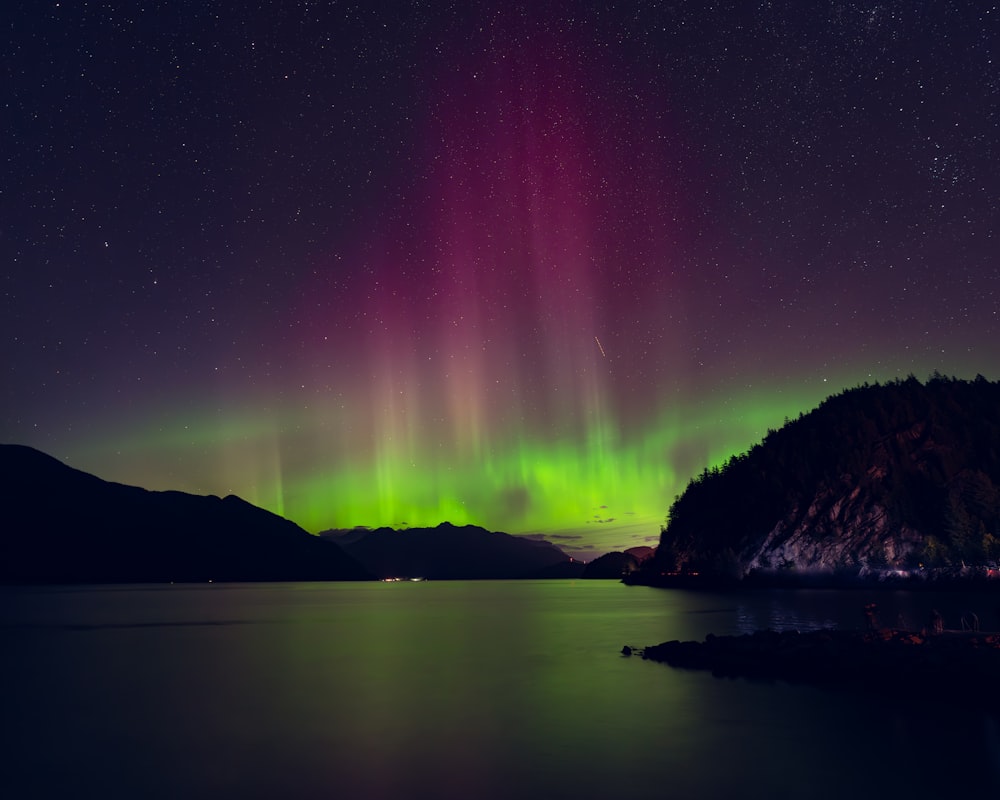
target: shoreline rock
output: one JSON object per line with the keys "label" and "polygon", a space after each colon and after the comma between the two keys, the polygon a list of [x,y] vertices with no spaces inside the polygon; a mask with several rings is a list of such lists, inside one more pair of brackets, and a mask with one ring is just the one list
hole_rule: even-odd
{"label": "shoreline rock", "polygon": [[767,630],[739,636],[707,636],[703,642],[674,640],[642,649],[630,647],[630,653],[678,668],[708,670],[716,677],[741,678],[866,690],[912,702],[943,702],[1000,715],[1000,633],[946,631],[937,635],[901,630],[841,631],[829,629],[809,632]]}

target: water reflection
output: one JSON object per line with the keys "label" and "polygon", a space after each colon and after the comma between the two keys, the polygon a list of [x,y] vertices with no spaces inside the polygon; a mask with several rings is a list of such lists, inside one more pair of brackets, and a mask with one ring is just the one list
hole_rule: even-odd
{"label": "water reflection", "polygon": [[741,634],[749,634],[759,630],[788,631],[792,630],[807,631],[834,628],[838,627],[838,621],[828,615],[799,607],[795,604],[778,596],[772,596],[761,602],[744,601],[738,604],[735,610],[735,621],[736,631]]}
{"label": "water reflection", "polygon": [[[1,679],[9,692],[1,741],[7,766],[0,776],[2,796],[208,797],[431,796],[445,798],[535,796],[664,796],[665,784],[676,797],[833,797],[932,796],[957,785],[952,765],[968,758],[963,787],[994,787],[1000,775],[1000,752],[996,722],[964,712],[927,713],[916,699],[890,703],[803,687],[721,680],[618,655],[623,644],[645,645],[769,627],[860,627],[866,595],[830,592],[718,594],[656,590],[600,581],[252,585],[123,590],[0,589]],[[875,599],[888,612],[924,613],[927,599],[884,594]],[[935,597],[946,616],[983,598]],[[931,741],[940,760],[925,757]]]}
{"label": "water reflection", "polygon": [[905,592],[805,590],[760,592],[741,595],[735,608],[733,633],[750,633],[756,630],[815,630],[829,628],[856,630],[872,626],[917,631],[929,627],[936,612],[942,616],[945,629],[961,630],[973,617],[983,631],[1000,631],[1000,599],[989,593],[938,592]]}

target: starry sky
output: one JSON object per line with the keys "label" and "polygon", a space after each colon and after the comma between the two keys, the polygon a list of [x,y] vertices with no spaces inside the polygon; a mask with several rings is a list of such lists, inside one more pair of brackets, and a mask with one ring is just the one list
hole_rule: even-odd
{"label": "starry sky", "polygon": [[988,2],[467,2],[99,2],[33,0],[4,7],[0,98],[0,441],[28,444],[102,478],[151,488],[242,496],[315,532],[332,527],[465,524],[546,537],[578,557],[655,542],[671,501],[693,477],[845,387],[915,374],[1000,379],[1000,201],[1000,7]]}

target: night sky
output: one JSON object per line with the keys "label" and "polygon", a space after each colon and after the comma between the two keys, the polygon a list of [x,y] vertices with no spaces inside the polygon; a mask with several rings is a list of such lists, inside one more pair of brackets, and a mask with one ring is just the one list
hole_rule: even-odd
{"label": "night sky", "polygon": [[655,542],[670,503],[695,473],[755,444],[766,432],[847,387],[909,375],[1000,378],[1000,46],[1000,7],[987,2],[724,2],[618,3],[73,2],[8,2],[3,12],[0,218],[0,441],[29,444],[102,478],[152,488],[241,496],[315,531],[333,527],[472,523],[512,533],[541,534],[579,556]]}

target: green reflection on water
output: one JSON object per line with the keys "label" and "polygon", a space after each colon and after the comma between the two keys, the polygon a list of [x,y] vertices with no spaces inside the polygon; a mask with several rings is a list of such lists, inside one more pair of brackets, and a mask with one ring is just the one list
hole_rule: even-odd
{"label": "green reflection on water", "polygon": [[[749,593],[740,596],[660,591],[608,582],[532,582],[323,584],[0,590],[0,627],[5,638],[0,679],[14,690],[7,699],[2,744],[8,768],[0,774],[0,795],[30,787],[33,796],[253,797],[410,796],[498,798],[516,796],[600,796],[625,790],[633,797],[659,797],[668,783],[677,797],[767,796],[843,797],[934,796],[961,779],[966,788],[997,780],[998,733],[973,715],[912,713],[865,698],[799,687],[719,680],[618,655],[621,646],[731,632],[746,620],[855,619],[859,598],[851,594]],[[936,743],[944,765],[968,753],[979,769],[956,775],[927,761],[919,745],[944,724],[950,738]]]}

